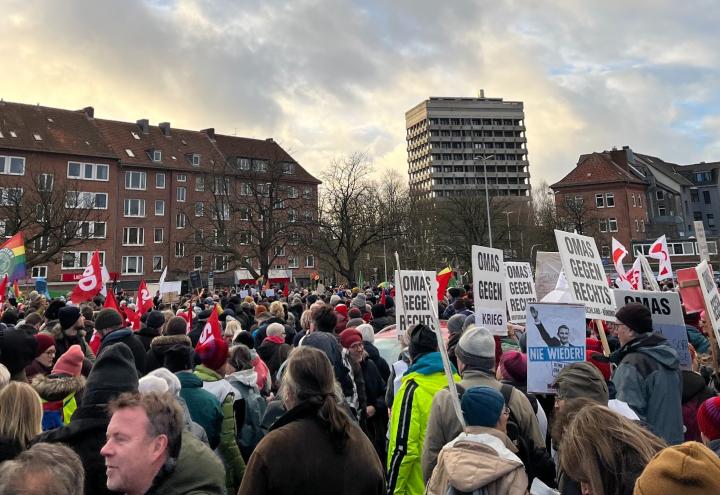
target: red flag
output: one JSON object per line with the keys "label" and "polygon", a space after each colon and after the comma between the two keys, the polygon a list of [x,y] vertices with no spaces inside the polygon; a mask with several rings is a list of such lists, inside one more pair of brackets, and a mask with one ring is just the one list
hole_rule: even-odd
{"label": "red flag", "polygon": [[9,275],[5,274],[3,279],[0,283],[0,304],[4,303],[6,299],[7,288],[8,284],[8,276]]}
{"label": "red flag", "polygon": [[98,251],[94,251],[89,264],[84,271],[77,285],[73,290],[71,296],[71,301],[77,304],[81,302],[89,301],[103,289],[102,272]]}
{"label": "red flag", "polygon": [[141,326],[140,313],[137,312],[126,306],[125,310],[125,314],[127,319],[130,323],[132,330],[136,331],[140,330]]}
{"label": "red flag", "polygon": [[284,290],[283,291],[285,296],[288,297],[290,293],[290,290],[289,281],[286,281],[284,286]]}
{"label": "red flag", "polygon": [[187,324],[187,326],[186,333],[190,333],[192,329],[192,318],[193,314],[192,307],[188,307],[187,311],[181,314],[182,317],[186,320]]}
{"label": "red flag", "polygon": [[106,308],[110,308],[116,310],[118,313],[122,315],[123,313],[120,309],[119,305],[118,304],[113,291],[110,291],[107,296],[104,303],[103,307]]}
{"label": "red flag", "polygon": [[95,329],[94,329],[89,345],[95,355],[97,355],[99,349],[101,345],[101,338],[99,332]]}
{"label": "red flag", "polygon": [[437,273],[436,278],[438,285],[438,289],[437,293],[438,297],[438,301],[442,301],[444,299],[445,295],[449,282],[453,275],[453,270],[449,267],[448,267]]}
{"label": "red flag", "polygon": [[386,290],[387,289],[383,288],[381,290],[380,305],[381,303],[384,307],[386,303]]}
{"label": "red flag", "polygon": [[194,349],[204,364],[206,358],[214,359],[212,355],[216,355],[218,350],[224,347],[227,351],[227,345],[222,337],[221,327],[216,306],[215,306],[203,329],[196,345]]}
{"label": "red flag", "polygon": [[153,306],[153,298],[148,289],[145,281],[141,280],[138,291],[137,304],[138,312],[140,316],[148,311],[152,310]]}
{"label": "red flag", "polygon": [[19,299],[21,295],[17,279],[13,283],[13,290],[15,298],[15,299]]}

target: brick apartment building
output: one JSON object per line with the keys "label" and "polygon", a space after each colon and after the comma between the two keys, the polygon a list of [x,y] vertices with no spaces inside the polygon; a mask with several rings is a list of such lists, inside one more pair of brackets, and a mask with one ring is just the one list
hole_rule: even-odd
{"label": "brick apartment building", "polygon": [[[609,260],[612,236],[621,242],[630,252],[624,263],[633,262],[635,251],[647,253],[652,242],[665,233],[674,266],[681,267],[697,264],[699,257],[693,234],[692,217],[688,218],[688,212],[692,210],[690,198],[697,204],[700,196],[692,179],[699,164],[683,166],[666,162],[657,157],[636,153],[627,145],[623,149],[591,153],[581,156],[575,168],[562,179],[550,186],[555,193],[555,202],[558,213],[576,225],[567,225],[595,238],[602,257]],[[709,229],[707,220],[705,224],[711,256],[717,256],[716,230]],[[716,196],[718,183],[717,167],[704,166],[715,171],[714,182],[707,180],[708,184],[714,186]],[[706,218],[714,227],[713,214],[705,212]],[[702,213],[695,213],[695,219],[702,219]]]}
{"label": "brick apartment building", "polygon": [[[235,202],[246,199],[235,191],[245,190],[248,204],[257,201],[254,218],[268,216],[261,196],[255,197],[256,184],[265,183],[274,190],[272,198],[281,205],[274,217],[290,215],[298,230],[317,214],[317,188],[319,183],[274,141],[216,135],[213,129],[198,131],[175,129],[167,122],[152,127],[145,118],[132,123],[95,118],[92,107],[74,111],[0,101],[0,236],[6,238],[20,230],[25,233],[28,258],[43,260],[28,267],[28,285],[37,277],[46,277],[50,287],[59,290],[70,289],[86,265],[92,252],[97,249],[111,274],[120,285],[133,290],[140,280],[157,281],[164,268],[168,266],[168,280],[186,280],[190,271],[198,269],[206,280],[209,271],[214,273],[215,286],[230,285],[249,276],[249,270],[237,270],[245,261],[258,271],[260,262],[253,255],[258,236],[252,235],[250,210]],[[277,237],[271,267],[277,277],[291,276],[297,283],[307,284],[316,264],[313,255],[293,233],[293,239]],[[208,242],[207,236],[218,238],[220,231],[242,246],[223,252],[228,242]],[[248,251],[241,261],[234,253]],[[286,221],[284,232],[292,232]]]}

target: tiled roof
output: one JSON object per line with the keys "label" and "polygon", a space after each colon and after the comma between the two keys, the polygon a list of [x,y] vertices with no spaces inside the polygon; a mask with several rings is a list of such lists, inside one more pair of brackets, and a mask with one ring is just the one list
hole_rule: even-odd
{"label": "tiled roof", "polygon": [[649,155],[634,153],[635,157],[648,164],[656,168],[683,186],[689,186],[694,184],[686,178],[677,171],[680,166],[672,163],[666,162],[660,158]]}
{"label": "tiled roof", "polygon": [[28,151],[38,151],[109,158],[115,158],[115,154],[106,143],[98,129],[83,111],[75,111],[32,105],[0,101],[0,147]]}
{"label": "tiled roof", "polygon": [[[559,181],[549,186],[553,189],[596,184],[603,184],[619,182],[628,183],[645,184],[645,181],[624,169],[617,164],[610,158],[609,154],[603,153],[582,154],[579,160],[577,166]],[[598,173],[601,166],[603,167],[602,173]],[[587,161],[594,157],[592,162]],[[590,171],[591,167],[597,170]]]}

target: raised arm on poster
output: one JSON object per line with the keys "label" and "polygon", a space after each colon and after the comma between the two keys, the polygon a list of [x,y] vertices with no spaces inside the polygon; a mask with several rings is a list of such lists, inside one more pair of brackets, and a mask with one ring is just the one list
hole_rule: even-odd
{"label": "raised arm on poster", "polygon": [[712,272],[707,262],[703,260],[696,268],[700,285],[705,303],[707,317],[711,323],[715,336],[716,341],[720,341],[720,295],[713,278]]}
{"label": "raised arm on poster", "polygon": [[475,311],[475,325],[487,328],[492,334],[502,336],[507,335],[506,316],[506,306],[504,288],[505,271],[503,264],[503,254],[502,250],[473,245],[471,252],[472,258],[473,287]]}
{"label": "raised arm on poster", "polygon": [[575,302],[584,305],[586,318],[610,321],[615,322],[615,302],[607,282],[603,265],[594,239],[583,235],[555,230],[555,234],[564,272],[567,279]]}
{"label": "raised arm on poster", "polygon": [[676,351],[680,360],[680,366],[684,369],[691,369],[691,358],[689,352],[687,332],[682,311],[679,294],[670,291],[666,292],[625,290],[617,289],[613,291],[618,309],[629,303],[635,302],[640,303],[647,307],[651,313],[654,332],[661,334]]}
{"label": "raised arm on poster", "polygon": [[526,308],[527,304],[536,301],[535,285],[533,281],[532,270],[530,264],[526,262],[505,262],[505,288],[507,303],[507,308],[510,321],[516,323],[524,323],[526,316]]}
{"label": "raised arm on poster", "polygon": [[577,304],[560,304],[532,303],[528,305],[526,329],[527,335],[528,375],[527,392],[546,393],[554,394],[553,383],[559,372],[569,363],[585,361],[585,309],[583,305]]}

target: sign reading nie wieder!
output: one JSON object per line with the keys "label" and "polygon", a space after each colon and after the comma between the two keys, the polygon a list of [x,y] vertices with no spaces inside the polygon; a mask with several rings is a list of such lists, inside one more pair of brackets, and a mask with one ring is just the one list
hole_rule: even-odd
{"label": "sign reading nie wieder!", "polygon": [[555,230],[555,234],[564,272],[575,302],[584,305],[586,318],[610,321],[615,322],[615,302],[607,281],[607,277],[594,239],[586,236]]}
{"label": "sign reading nie wieder!", "polygon": [[507,335],[506,316],[506,307],[504,286],[505,272],[502,250],[473,245],[471,250],[472,260],[473,287],[475,311],[475,324],[479,327],[484,327],[495,335]]}

